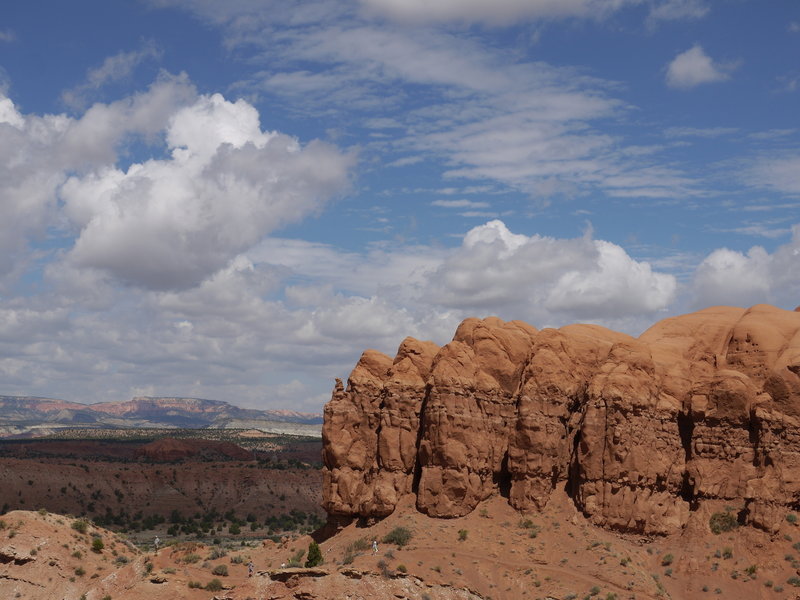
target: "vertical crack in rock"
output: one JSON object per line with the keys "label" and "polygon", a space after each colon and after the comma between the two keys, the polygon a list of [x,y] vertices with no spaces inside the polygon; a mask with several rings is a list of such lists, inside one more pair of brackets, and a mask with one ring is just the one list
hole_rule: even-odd
{"label": "vertical crack in rock", "polygon": [[694,427],[694,419],[689,408],[686,412],[680,411],[677,416],[677,422],[679,434],[684,452],[684,467],[679,494],[682,499],[688,503],[691,511],[696,511],[699,505],[695,490],[694,480],[689,471],[692,464],[693,453],[692,446]]}
{"label": "vertical crack in rock", "polygon": [[[756,467],[762,466],[761,431],[761,424],[755,413],[755,410],[751,409],[748,424],[748,437],[753,449],[753,457],[752,464]],[[768,457],[765,457],[764,463],[768,462]]]}
{"label": "vertical crack in rock", "polygon": [[493,473],[493,483],[497,488],[501,496],[505,498],[510,498],[511,486],[512,480],[508,465],[509,455],[507,450],[501,462],[500,471]]}
{"label": "vertical crack in rock", "polygon": [[418,494],[422,471],[422,465],[420,448],[426,426],[427,407],[433,385],[429,384],[426,386],[424,395],[421,403],[420,410],[418,427],[415,445],[416,449],[416,456],[413,471],[412,485],[411,488],[414,495]]}

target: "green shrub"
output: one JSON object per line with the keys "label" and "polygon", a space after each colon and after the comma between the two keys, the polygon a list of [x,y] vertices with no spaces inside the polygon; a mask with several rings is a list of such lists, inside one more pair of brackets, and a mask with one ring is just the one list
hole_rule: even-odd
{"label": "green shrub", "polygon": [[101,553],[104,548],[104,544],[101,538],[94,538],[92,541],[92,551],[96,553]]}
{"label": "green shrub", "polygon": [[725,559],[731,559],[733,556],[733,552],[732,548],[728,547],[724,547],[726,548],[723,548],[722,557]]}
{"label": "green shrub", "polygon": [[184,563],[188,564],[192,564],[198,562],[201,558],[201,556],[195,553],[189,553],[182,559]]}
{"label": "green shrub", "polygon": [[795,587],[800,587],[800,578],[796,577],[790,577],[787,581],[787,583]]}
{"label": "green shrub", "polygon": [[323,557],[319,546],[316,541],[312,541],[309,545],[307,559],[304,567],[308,568],[315,567],[323,563]]}
{"label": "green shrub", "polygon": [[468,530],[464,529],[462,529],[458,531],[458,537],[460,541],[464,541],[467,539],[468,535]]}
{"label": "green shrub", "polygon": [[211,592],[221,591],[223,588],[222,582],[218,579],[214,578],[204,587],[208,591],[213,591]]}
{"label": "green shrub", "polygon": [[213,575],[224,576],[228,576],[228,570],[227,566],[223,564],[219,564],[213,568],[212,573]]}
{"label": "green shrub", "polygon": [[396,544],[399,548],[404,546],[412,539],[412,534],[409,529],[402,527],[396,527],[385,536],[382,541],[386,543]]}
{"label": "green shrub", "polygon": [[795,524],[798,520],[798,519],[797,515],[793,513],[790,513],[786,515],[786,521],[792,524]]}
{"label": "green shrub", "polygon": [[403,564],[399,564],[396,568],[397,571],[403,573],[407,573],[407,567]]}
{"label": "green shrub", "polygon": [[191,589],[199,589],[203,586],[202,585],[199,581],[194,581],[190,580],[188,583],[188,587]]}
{"label": "green shrub", "polygon": [[84,568],[80,566],[76,568],[74,572],[76,576],[83,576],[85,573],[86,572]]}
{"label": "green shrub", "polygon": [[72,528],[80,533],[85,534],[88,528],[88,522],[84,519],[78,519],[72,522]]}
{"label": "green shrub", "polygon": [[717,534],[730,531],[738,527],[738,523],[735,517],[729,512],[719,512],[714,514],[710,517],[709,524],[712,533]]}
{"label": "green shrub", "polygon": [[671,565],[674,559],[673,555],[671,554],[667,554],[662,557],[661,564],[663,566],[667,566]]}

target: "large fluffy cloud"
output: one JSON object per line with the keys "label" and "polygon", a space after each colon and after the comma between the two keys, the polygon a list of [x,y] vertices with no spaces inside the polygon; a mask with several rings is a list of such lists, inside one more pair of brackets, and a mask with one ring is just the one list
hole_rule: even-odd
{"label": "large fluffy cloud", "polygon": [[671,275],[653,272],[647,263],[634,261],[621,247],[606,241],[594,240],[589,235],[575,239],[556,239],[535,235],[530,237],[511,233],[503,222],[495,220],[471,230],[465,237],[462,244],[429,278],[428,296],[443,305],[481,314],[496,313],[508,318],[526,318],[537,324],[565,323],[574,320],[611,320],[657,313],[669,305],[676,294],[676,279]]}
{"label": "large fluffy cloud", "polygon": [[697,268],[692,284],[694,306],[701,307],[718,304],[748,306],[758,303],[770,303],[789,308],[800,304],[800,223],[792,228],[792,237],[789,242],[780,246],[772,253],[757,245],[745,253],[725,248],[716,250],[707,256]]}
{"label": "large fluffy cloud", "polygon": [[62,115],[21,114],[10,98],[0,95],[0,276],[9,273],[23,260],[22,254],[30,237],[41,235],[50,227],[62,225],[58,207],[58,191],[70,172],[83,172],[115,163],[120,142],[131,136],[149,139],[166,126],[170,115],[196,93],[184,77],[163,76],[146,91],[110,104],[95,104],[78,119]]}
{"label": "large fluffy cloud", "polygon": [[280,226],[301,219],[322,206],[325,201],[345,187],[352,157],[325,143],[315,141],[302,148],[296,139],[277,132],[262,132],[257,111],[242,99],[232,103],[218,95],[204,96],[170,116],[165,138],[171,156],[130,165],[126,170],[110,167],[68,179],[61,191],[67,214],[81,232],[68,258],[76,264],[101,269],[126,282],[157,289],[191,287],[223,267],[228,261]]}

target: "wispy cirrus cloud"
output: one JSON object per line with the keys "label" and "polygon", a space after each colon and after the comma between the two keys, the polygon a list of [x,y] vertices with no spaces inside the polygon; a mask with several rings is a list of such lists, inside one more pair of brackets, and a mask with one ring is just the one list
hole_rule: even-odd
{"label": "wispy cirrus cloud", "polygon": [[664,2],[654,4],[651,8],[647,18],[647,22],[650,26],[654,26],[661,22],[665,22],[679,20],[695,20],[703,18],[709,13],[710,9],[709,5],[703,0],[667,0]]}
{"label": "wispy cirrus cloud", "polygon": [[128,52],[122,52],[106,58],[100,66],[88,70],[84,82],[62,93],[62,101],[72,109],[80,109],[85,107],[89,101],[91,94],[109,83],[127,79],[139,65],[147,60],[160,60],[162,53],[161,49],[152,41],[145,41],[140,49]]}

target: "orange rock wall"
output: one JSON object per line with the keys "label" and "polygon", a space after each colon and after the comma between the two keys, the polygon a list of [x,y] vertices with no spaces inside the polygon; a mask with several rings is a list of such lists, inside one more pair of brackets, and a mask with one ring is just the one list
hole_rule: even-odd
{"label": "orange rock wall", "polygon": [[414,493],[419,511],[437,517],[462,517],[494,493],[506,496],[513,507],[526,512],[543,508],[555,487],[563,486],[583,513],[598,525],[625,531],[666,534],[682,527],[698,504],[707,499],[738,501],[743,507],[741,519],[773,531],[787,511],[800,503],[800,314],[760,304],[750,309],[715,307],[657,323],[637,339],[593,325],[576,325],[539,331],[524,323],[493,318],[465,320],[445,347],[406,338],[393,359],[375,351],[365,351],[344,388],[339,381],[326,408],[323,435],[324,478],[323,506],[332,515],[348,517],[382,517],[391,513],[402,495]]}

